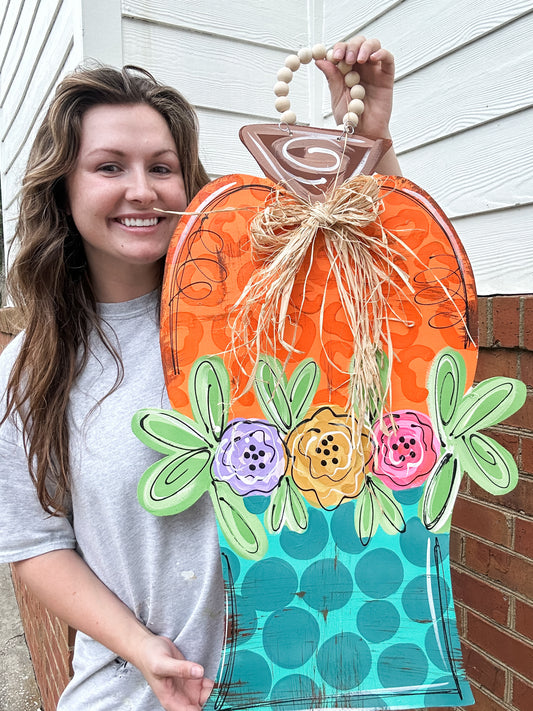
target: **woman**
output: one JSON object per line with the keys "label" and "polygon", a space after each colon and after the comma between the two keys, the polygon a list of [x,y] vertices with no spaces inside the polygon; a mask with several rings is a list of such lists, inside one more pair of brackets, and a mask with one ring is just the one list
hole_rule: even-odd
{"label": "woman", "polygon": [[[163,260],[178,219],[159,210],[182,211],[208,178],[198,158],[196,119],[192,109],[175,90],[160,85],[144,71],[126,67],[122,72],[103,67],[76,72],[61,83],[36,138],[24,178],[17,235],[21,246],[9,277],[12,299],[25,315],[26,329],[5,351],[0,361],[0,388],[6,392],[0,416],[0,476],[4,505],[1,527],[0,561],[13,561],[19,576],[47,607],[77,630],[73,678],[59,702],[59,710],[130,708],[136,710],[198,711],[209,695],[219,662],[223,633],[222,586],[216,528],[210,502],[205,496],[183,515],[159,518],[146,513],[136,502],[136,486],[141,475],[158,457],[130,433],[131,415],[141,407],[169,407],[160,363],[157,319]],[[392,56],[375,41],[359,37],[335,46],[335,59],[357,64],[366,90],[365,109],[359,132],[387,138],[394,69]],[[328,78],[336,117],[340,121],[347,105],[343,77],[331,62],[316,62]],[[382,173],[399,172],[392,150],[378,167]]]}

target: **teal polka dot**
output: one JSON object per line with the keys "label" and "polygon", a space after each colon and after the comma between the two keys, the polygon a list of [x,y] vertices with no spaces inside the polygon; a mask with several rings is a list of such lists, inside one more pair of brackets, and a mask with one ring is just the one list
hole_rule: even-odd
{"label": "teal polka dot", "polygon": [[255,608],[246,597],[245,599],[240,595],[234,595],[235,606],[232,620],[233,632],[237,645],[242,644],[248,640],[255,632],[257,628],[257,614]]}
{"label": "teal polka dot", "polygon": [[348,603],[351,598],[353,590],[353,580],[349,571],[343,563],[334,559],[323,559],[311,564],[302,574],[300,584],[300,596],[309,606],[324,613],[341,608]]}
{"label": "teal polka dot", "polygon": [[345,502],[332,513],[331,524],[331,533],[337,547],[344,552],[352,554],[359,554],[366,550],[355,530],[354,521],[355,504],[352,502]]}
{"label": "teal polka dot", "polygon": [[239,577],[240,573],[240,562],[238,557],[234,552],[227,548],[221,548],[221,559],[223,576],[226,581],[230,581],[234,584]]}
{"label": "teal polka dot", "polygon": [[402,561],[396,553],[385,548],[378,548],[365,554],[359,560],[355,569],[355,580],[360,590],[369,597],[379,599],[385,598],[395,593],[403,582],[404,574]]}
{"label": "teal polka dot", "polygon": [[443,706],[449,706],[450,702],[450,698],[454,699],[454,703],[461,703],[461,705],[473,704],[475,699],[471,698],[471,692],[464,688],[464,681],[462,685],[462,703],[457,697],[457,687],[453,676],[450,674],[431,681],[434,687],[434,691],[428,691],[424,697],[424,705],[428,707]]}
{"label": "teal polka dot", "polygon": [[272,662],[284,668],[293,669],[302,665],[314,654],[318,646],[320,635],[318,623],[310,613],[300,608],[292,607],[273,613],[265,623],[263,631],[263,645],[266,653]]}
{"label": "teal polka dot", "polygon": [[423,491],[423,487],[418,487],[410,489],[398,490],[393,491],[394,496],[398,502],[404,505],[409,505],[417,503],[420,499],[422,495]]}
{"label": "teal polka dot", "polygon": [[427,658],[423,650],[415,644],[407,643],[391,645],[380,655],[377,666],[378,676],[384,688],[391,687],[400,687],[415,686],[423,684],[426,678],[428,670],[428,663]]}
{"label": "teal polka dot", "polygon": [[259,705],[266,700],[270,692],[272,683],[272,676],[267,662],[261,655],[247,650],[238,650],[235,655],[233,668],[231,676],[229,693],[227,699],[229,706],[247,708],[255,704]]}
{"label": "teal polka dot", "polygon": [[448,654],[445,642],[440,632],[441,630],[440,622],[438,626],[439,634],[439,640],[437,641],[433,624],[428,629],[425,638],[425,649],[428,657],[435,666],[444,671],[450,671],[450,663],[448,659]]}
{"label": "teal polka dot", "polygon": [[399,538],[400,546],[405,557],[409,562],[416,566],[426,568],[428,560],[428,540],[429,542],[429,562],[431,566],[435,567],[435,546],[438,540],[438,555],[439,561],[448,556],[448,536],[442,535],[438,536],[429,532],[425,527],[418,517],[412,517],[407,523],[406,530]]}
{"label": "teal polka dot", "polygon": [[329,537],[329,529],[328,524],[324,515],[321,511],[314,509],[309,509],[309,517],[308,526],[305,532],[301,533],[293,532],[284,527],[281,533],[280,540],[281,546],[287,555],[296,559],[310,559],[320,554],[326,545]]}
{"label": "teal polka dot", "polygon": [[244,496],[243,499],[244,504],[247,510],[252,513],[258,515],[265,512],[269,506],[270,500],[270,496],[261,496],[258,495],[254,496]]}
{"label": "teal polka dot", "polygon": [[[316,701],[319,695],[319,689],[315,682],[307,676],[300,674],[290,674],[276,683],[272,690],[271,696],[271,700],[279,702],[283,701],[289,702],[286,707],[295,710],[311,708]],[[272,705],[273,711],[284,707],[278,703]]]}
{"label": "teal polka dot", "polygon": [[432,574],[430,579],[431,585],[430,590],[428,587],[428,580],[426,575],[420,575],[411,580],[405,587],[402,596],[402,604],[405,611],[409,618],[416,622],[425,623],[430,623],[434,616],[438,619],[442,616],[442,612],[448,608],[450,600],[450,594],[449,587],[445,581]]}
{"label": "teal polka dot", "polygon": [[361,607],[357,615],[357,628],[361,635],[370,642],[379,643],[389,639],[394,636],[398,629],[400,624],[400,616],[395,606],[388,601],[376,600],[364,603]]}
{"label": "teal polka dot", "polygon": [[329,638],[319,649],[317,656],[317,667],[323,679],[334,688],[344,690],[353,689],[359,686],[369,673],[372,665],[371,652],[366,642],[359,636],[350,632],[344,632]]}
{"label": "teal polka dot", "polygon": [[343,694],[335,696],[335,707],[344,708],[351,708],[359,710],[367,709],[370,711],[375,711],[378,709],[389,709],[388,705],[380,696],[372,694],[363,696],[360,694]]}
{"label": "teal polka dot", "polygon": [[298,589],[298,578],[292,566],[285,560],[278,558],[272,558],[259,561],[250,567],[243,580],[241,591],[242,595],[257,609],[264,610],[276,610],[288,606]]}

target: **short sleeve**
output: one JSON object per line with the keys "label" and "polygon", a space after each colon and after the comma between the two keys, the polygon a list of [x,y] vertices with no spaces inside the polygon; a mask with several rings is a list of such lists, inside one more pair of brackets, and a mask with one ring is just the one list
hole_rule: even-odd
{"label": "short sleeve", "polygon": [[[10,418],[0,428],[0,563],[13,562],[33,557],[54,550],[65,548],[75,548],[76,543],[71,523],[67,517],[52,516],[44,511],[40,505],[35,487],[30,477],[20,430]],[[0,358],[0,392],[4,395],[7,382],[7,374],[14,359],[14,353],[17,344],[11,343]],[[4,413],[4,397],[0,412]]]}

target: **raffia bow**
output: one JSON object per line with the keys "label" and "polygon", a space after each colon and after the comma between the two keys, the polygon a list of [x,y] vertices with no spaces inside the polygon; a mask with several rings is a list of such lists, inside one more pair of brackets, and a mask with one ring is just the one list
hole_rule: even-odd
{"label": "raffia bow", "polygon": [[[353,338],[353,358],[347,378],[349,382],[348,407],[357,405],[360,426],[372,401],[383,402],[390,378],[390,371],[384,384],[377,357],[378,351],[386,350],[391,364],[392,349],[388,323],[387,302],[391,292],[393,274],[398,275],[403,285],[408,285],[407,275],[396,265],[401,254],[392,249],[379,217],[384,207],[379,195],[380,184],[374,177],[361,175],[344,183],[329,194],[324,202],[308,203],[293,195],[278,193],[273,201],[251,221],[250,232],[252,252],[255,258],[263,260],[263,266],[251,277],[235,307],[232,328],[234,353],[244,346],[255,367],[262,352],[276,353],[276,341],[290,354],[296,350],[294,344],[285,339],[286,324],[294,325],[294,314],[302,310],[305,293],[301,304],[293,304],[291,300],[295,279],[303,265],[306,256],[314,247],[317,236],[321,232],[330,264],[328,279],[334,277],[345,316]],[[325,303],[324,295],[320,317],[320,338],[322,334]]]}

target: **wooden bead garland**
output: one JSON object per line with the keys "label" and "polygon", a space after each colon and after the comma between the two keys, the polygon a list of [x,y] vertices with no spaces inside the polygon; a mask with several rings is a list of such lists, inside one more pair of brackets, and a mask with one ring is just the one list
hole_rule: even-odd
{"label": "wooden bead garland", "polygon": [[365,88],[359,84],[360,76],[358,72],[353,70],[353,65],[349,65],[344,61],[339,61],[334,58],[332,49],[327,50],[323,44],[316,44],[312,48],[306,47],[302,48],[295,54],[291,54],[286,58],[284,66],[277,73],[277,81],[274,87],[274,93],[277,98],[275,102],[275,108],[281,114],[280,122],[291,125],[296,123],[296,115],[290,108],[290,102],[288,98],[289,84],[293,77],[293,73],[298,70],[301,64],[308,64],[313,59],[318,60],[326,58],[335,64],[344,75],[345,84],[350,91],[350,100],[347,112],[343,118],[344,128],[353,130],[357,125],[360,117],[364,110]]}

